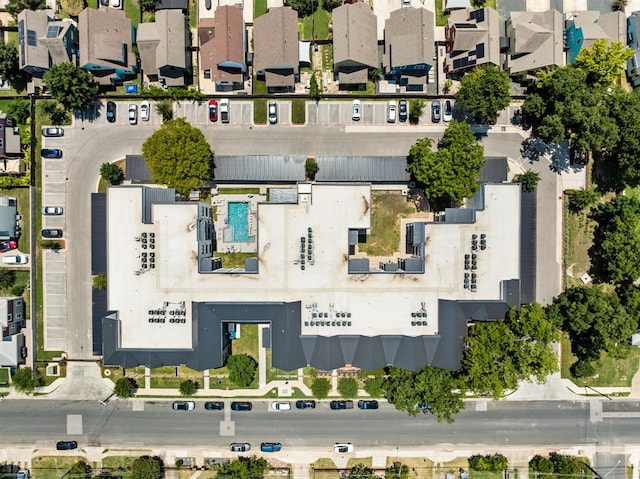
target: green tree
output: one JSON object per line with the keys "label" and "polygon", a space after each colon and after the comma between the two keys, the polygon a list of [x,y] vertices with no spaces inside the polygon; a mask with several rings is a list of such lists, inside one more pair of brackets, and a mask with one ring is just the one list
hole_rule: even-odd
{"label": "green tree", "polygon": [[306,159],[305,164],[305,175],[309,180],[314,181],[315,177],[319,170],[319,167],[317,163],[314,158],[310,157]]}
{"label": "green tree", "polygon": [[10,288],[10,293],[12,296],[19,297],[23,295],[26,285],[24,284],[15,284]]}
{"label": "green tree", "polygon": [[240,387],[246,387],[250,386],[254,379],[257,368],[257,362],[251,357],[246,354],[239,354],[237,355],[233,355],[228,358],[226,366],[227,366],[229,373],[229,380]]}
{"label": "green tree", "polygon": [[139,5],[143,12],[155,12],[156,0],[138,0]]}
{"label": "green tree", "polygon": [[530,193],[535,191],[540,180],[541,179],[540,174],[528,168],[524,173],[515,175],[512,182],[521,183],[522,191]]}
{"label": "green tree", "polygon": [[328,394],[331,389],[331,383],[325,378],[315,378],[311,385],[311,390],[314,396],[319,399],[325,399],[328,395]]}
{"label": "green tree", "polygon": [[9,82],[15,89],[25,82],[25,74],[21,70],[19,66],[19,59],[18,50],[15,42],[12,41],[0,44],[0,78],[1,78]]}
{"label": "green tree", "polygon": [[83,110],[89,107],[96,100],[98,93],[98,89],[91,73],[68,62],[55,64],[44,74],[44,81],[53,98],[60,102],[66,110]]}
{"label": "green tree", "polygon": [[457,104],[474,122],[484,124],[495,124],[500,111],[508,107],[510,102],[509,79],[507,73],[493,65],[481,66],[466,74],[462,79],[456,97]]}
{"label": "green tree", "polygon": [[13,270],[2,268],[4,269],[0,269],[0,289],[9,289],[15,283],[16,279],[15,271]]}
{"label": "green tree", "polygon": [[549,458],[538,455],[535,455],[529,462],[529,469],[532,474],[533,479],[539,479],[543,478],[547,476],[553,472],[553,464]]}
{"label": "green tree", "polygon": [[477,471],[500,472],[508,469],[508,461],[506,457],[501,454],[497,453],[493,455],[474,455],[469,458],[469,468],[472,470]]}
{"label": "green tree", "polygon": [[105,290],[107,289],[107,280],[106,273],[100,273],[98,274],[93,276],[92,279],[92,286],[94,289]]}
{"label": "green tree", "polygon": [[351,471],[347,474],[346,474],[344,479],[379,479],[373,472],[370,468],[361,463],[359,463],[352,467]]}
{"label": "green tree", "polygon": [[338,391],[343,397],[348,399],[356,397],[358,393],[358,384],[355,378],[341,377],[343,378],[339,378],[337,387]]}
{"label": "green tree", "polygon": [[193,396],[197,390],[197,386],[195,382],[189,379],[181,382],[179,387],[180,393],[183,396]]}
{"label": "green tree", "polygon": [[77,17],[80,13],[86,6],[84,0],[61,0],[60,3],[62,8],[69,16],[73,17]]}
{"label": "green tree", "polygon": [[68,124],[70,119],[68,113],[61,104],[54,100],[46,100],[38,102],[38,108],[41,114],[48,116],[52,124],[57,125],[64,124]]}
{"label": "green tree", "polygon": [[135,459],[130,466],[130,471],[133,479],[160,479],[163,468],[163,462],[161,458],[157,456],[151,456],[145,455]]}
{"label": "green tree", "polygon": [[24,124],[30,117],[30,101],[23,99],[14,99],[9,102],[6,109],[6,113],[17,121],[17,123]]}
{"label": "green tree", "polygon": [[408,466],[399,462],[395,462],[390,466],[386,468],[385,475],[385,479],[408,479],[410,470]]}
{"label": "green tree", "polygon": [[108,181],[112,185],[119,185],[124,181],[125,177],[123,170],[118,165],[114,163],[110,163],[106,162],[101,165],[100,170],[100,174],[104,180]]}
{"label": "green tree", "polygon": [[90,479],[92,476],[92,467],[84,461],[78,461],[71,467],[67,474],[70,477],[74,479],[80,479],[84,477],[86,479]]}
{"label": "green tree", "polygon": [[317,102],[319,101],[321,96],[320,87],[317,80],[315,72],[311,75],[310,81],[309,96]]}
{"label": "green tree", "polygon": [[[169,99],[165,99],[155,103],[155,109],[156,113],[162,117],[162,121],[165,122],[171,120],[173,117],[173,102]],[[155,5],[155,0],[153,0],[153,1]]]}
{"label": "green tree", "polygon": [[616,290],[618,296],[621,303],[626,309],[628,313],[634,317],[640,318],[640,288],[632,284],[626,284],[624,285],[619,285]]}
{"label": "green tree", "polygon": [[6,11],[10,14],[16,19],[19,13],[23,10],[38,10],[46,8],[46,4],[45,0],[10,0],[6,6]]}
{"label": "green tree", "polygon": [[615,350],[631,336],[637,327],[637,319],[628,314],[615,293],[607,293],[600,286],[586,287],[581,286],[567,289],[552,302],[546,309],[548,319],[568,332],[572,346],[572,351],[579,360],[593,361],[599,358],[601,351],[606,351],[615,354]]}
{"label": "green tree", "polygon": [[421,99],[410,100],[409,115],[409,120],[410,124],[414,125],[418,125],[423,114],[425,106],[425,101]]}
{"label": "green tree", "polygon": [[16,371],[12,378],[12,382],[15,389],[19,392],[27,394],[31,394],[39,384],[38,379],[34,378],[34,374],[33,370],[29,367],[22,367]]}
{"label": "green tree", "polygon": [[580,189],[576,190],[574,194],[570,196],[569,201],[569,207],[575,214],[595,205],[598,201],[600,197],[597,191],[593,188]]}
{"label": "green tree", "polygon": [[312,15],[317,9],[318,3],[316,0],[289,0],[289,4],[293,9],[297,11],[299,19],[300,18]]}
{"label": "green tree", "polygon": [[570,456],[553,452],[550,455],[550,459],[553,465],[553,471],[557,476],[574,477],[584,477],[584,474],[588,471],[583,460]]}
{"label": "green tree", "polygon": [[582,48],[576,58],[574,65],[587,73],[587,80],[590,85],[607,86],[612,86],[617,79],[624,73],[627,61],[633,57],[633,50],[622,43],[618,41],[610,42],[606,39],[597,39],[590,48]]}
{"label": "green tree", "polygon": [[322,0],[322,8],[328,12],[332,12],[333,10],[334,9],[342,5],[342,0]]}
{"label": "green tree", "polygon": [[263,478],[268,467],[267,461],[263,458],[253,457],[240,457],[234,461],[223,463],[218,467],[217,477],[228,479],[261,479]]}
{"label": "green tree", "polygon": [[211,166],[213,154],[207,141],[200,130],[192,126],[183,118],[177,118],[163,123],[160,129],[153,133],[144,143],[142,147],[143,157],[149,166],[153,182],[175,188],[177,192],[185,195],[192,191],[197,189],[205,182],[212,178]]}
{"label": "green tree", "polygon": [[636,253],[640,250],[640,200],[632,196],[617,196],[610,201],[600,205],[591,212],[590,217],[598,223],[594,231],[594,240],[589,252],[591,263],[591,274],[600,281],[619,283],[625,281],[637,279],[640,275],[640,255]]}
{"label": "green tree", "polygon": [[114,391],[117,397],[124,398],[128,398],[133,396],[137,388],[137,384],[133,378],[122,377],[117,380],[115,384]]}
{"label": "green tree", "polygon": [[384,396],[384,386],[386,380],[384,376],[374,376],[376,377],[369,378],[365,381],[364,388],[365,392],[374,398],[380,398]]}
{"label": "green tree", "polygon": [[428,138],[420,139],[411,147],[408,157],[408,168],[416,179],[424,185],[425,195],[429,201],[448,206],[452,202],[457,203],[461,202],[463,198],[471,196],[475,193],[478,187],[477,179],[480,169],[484,164],[483,148],[476,140],[468,124],[462,122],[452,121],[448,126],[438,146],[437,152],[432,150],[433,141]]}

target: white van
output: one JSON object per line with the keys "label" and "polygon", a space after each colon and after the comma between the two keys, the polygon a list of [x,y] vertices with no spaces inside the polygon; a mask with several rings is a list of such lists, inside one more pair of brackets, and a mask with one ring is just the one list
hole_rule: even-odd
{"label": "white van", "polygon": [[11,255],[9,256],[4,256],[3,259],[3,263],[6,264],[27,264],[28,262],[28,257],[24,255]]}

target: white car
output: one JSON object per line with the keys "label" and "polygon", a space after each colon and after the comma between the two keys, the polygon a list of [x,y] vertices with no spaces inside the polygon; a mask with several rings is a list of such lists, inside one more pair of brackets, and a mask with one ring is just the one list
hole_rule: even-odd
{"label": "white car", "polygon": [[290,410],[291,408],[291,403],[289,402],[276,402],[272,403],[272,409],[277,411]]}
{"label": "white car", "polygon": [[42,214],[44,215],[51,216],[55,215],[55,216],[64,214],[63,213],[63,208],[58,206],[44,206],[42,209]]}
{"label": "white car", "polygon": [[111,0],[111,7],[116,8],[120,8],[121,4],[120,0]]}
{"label": "white car", "polygon": [[229,112],[230,102],[229,104],[229,99],[225,98],[221,99],[220,99],[219,103],[220,117],[220,121],[223,123],[229,123],[230,121]]}
{"label": "white car", "polygon": [[353,445],[350,443],[336,443],[333,445],[333,449],[334,453],[339,453],[337,454],[345,453],[349,453],[353,452]]}
{"label": "white car", "polygon": [[453,118],[453,109],[451,100],[445,100],[444,102],[443,113],[442,117],[444,122],[450,122]]}
{"label": "white car", "polygon": [[137,124],[137,105],[133,104],[130,104],[128,109],[129,117],[129,125],[133,125]]}
{"label": "white car", "polygon": [[278,120],[278,114],[277,105],[275,101],[270,101],[268,104],[268,120],[270,124],[276,124]]}
{"label": "white car", "polygon": [[391,100],[388,102],[387,111],[387,122],[391,123],[395,123],[396,122],[397,110],[397,104],[395,100]]}
{"label": "white car", "polygon": [[140,106],[140,117],[142,121],[148,121],[150,118],[150,105],[148,101],[143,101]]}
{"label": "white car", "polygon": [[352,119],[355,121],[359,121],[361,118],[361,101],[359,100],[353,100],[352,105]]}

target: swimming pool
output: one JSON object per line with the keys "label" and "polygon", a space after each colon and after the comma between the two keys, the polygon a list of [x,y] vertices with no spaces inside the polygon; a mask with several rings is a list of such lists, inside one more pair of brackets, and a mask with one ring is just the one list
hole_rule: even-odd
{"label": "swimming pool", "polygon": [[228,226],[233,230],[232,241],[234,242],[252,242],[254,238],[249,235],[249,208],[250,206],[248,202],[230,202],[228,205]]}

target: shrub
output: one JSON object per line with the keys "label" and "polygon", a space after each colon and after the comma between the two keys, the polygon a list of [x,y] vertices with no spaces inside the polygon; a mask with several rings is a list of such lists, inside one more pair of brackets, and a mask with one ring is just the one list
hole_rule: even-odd
{"label": "shrub", "polygon": [[594,365],[590,361],[582,360],[584,361],[579,361],[573,365],[572,364],[571,371],[575,378],[584,378],[594,376],[596,372]]}
{"label": "shrub", "polygon": [[338,380],[338,384],[337,388],[340,394],[345,398],[353,398],[357,396],[358,390],[358,384],[355,378],[347,378],[343,377]]}
{"label": "shrub", "polygon": [[364,389],[371,397],[376,398],[380,398],[384,396],[384,390],[385,378],[382,376],[375,376],[377,377],[370,378],[366,380],[364,385]]}
{"label": "shrub", "polygon": [[308,179],[312,181],[314,181],[316,175],[319,170],[317,163],[314,158],[310,157],[306,159],[305,166],[305,174]]}
{"label": "shrub", "polygon": [[412,100],[410,103],[409,120],[410,124],[415,125],[419,124],[422,115],[424,110],[425,104],[424,100],[420,99]]}
{"label": "shrub", "polygon": [[119,185],[124,181],[125,177],[124,173],[120,166],[116,165],[115,163],[111,163],[105,162],[100,167],[100,175],[107,181],[112,185]]}
{"label": "shrub", "polygon": [[226,365],[229,371],[229,380],[240,387],[246,387],[250,386],[254,379],[257,368],[257,362],[251,357],[245,354],[233,355],[228,358]]}
{"label": "shrub", "polygon": [[191,380],[186,380],[182,382],[181,381],[179,388],[180,392],[182,396],[191,396],[196,393],[197,387],[197,386],[195,382]]}
{"label": "shrub", "polygon": [[105,290],[107,289],[107,280],[106,273],[100,273],[97,275],[93,276],[92,281],[92,286],[94,289]]}
{"label": "shrub", "polygon": [[137,385],[134,379],[130,378],[122,377],[117,380],[115,384],[114,391],[117,397],[124,398],[128,398],[133,396]]}
{"label": "shrub", "polygon": [[325,378],[316,378],[313,382],[311,386],[312,391],[314,396],[319,399],[325,399],[328,395],[328,394],[331,389],[331,383]]}
{"label": "shrub", "polygon": [[34,377],[34,371],[28,367],[24,367],[17,370],[12,379],[13,385],[16,390],[20,392],[28,394],[32,393],[35,388],[39,386],[39,382],[37,378],[38,377]]}
{"label": "shrub", "polygon": [[[599,199],[599,194],[592,188],[583,189],[575,190],[573,195],[569,198],[569,206],[572,211],[576,213],[580,212],[595,205]],[[567,191],[564,192],[567,194]]]}

